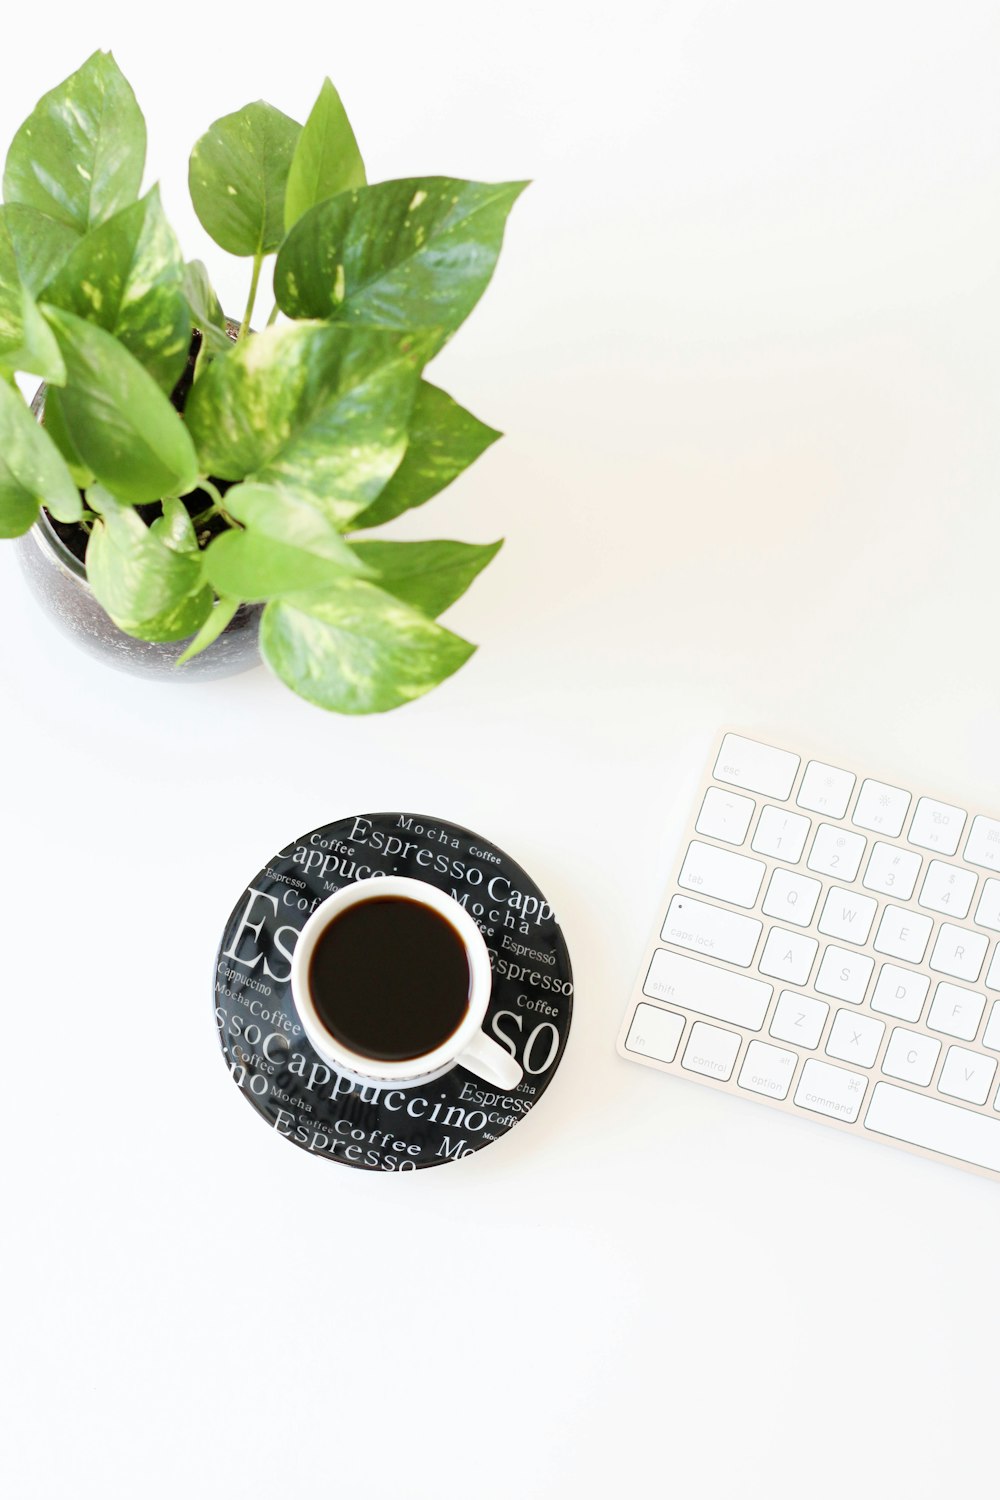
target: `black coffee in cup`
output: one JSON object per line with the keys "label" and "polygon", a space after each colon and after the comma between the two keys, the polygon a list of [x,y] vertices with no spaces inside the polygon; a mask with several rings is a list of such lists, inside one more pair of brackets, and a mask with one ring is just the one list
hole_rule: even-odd
{"label": "black coffee in cup", "polygon": [[462,937],[445,917],[420,902],[402,897],[375,897],[357,902],[335,915],[316,940],[308,967],[308,988],[320,1022],[341,1046],[373,1061],[394,1062],[423,1056],[445,1043],[468,1016],[472,973]]}

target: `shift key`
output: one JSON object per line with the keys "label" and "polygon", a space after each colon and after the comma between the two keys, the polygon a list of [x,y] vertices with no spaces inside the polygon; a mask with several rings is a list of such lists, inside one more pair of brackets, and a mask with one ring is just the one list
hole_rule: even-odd
{"label": "shift key", "polygon": [[745,967],[750,964],[762,930],[761,920],[746,917],[687,896],[675,895],[671,901],[661,932],[661,940],[679,947],[690,949],[708,956]]}
{"label": "shift key", "polygon": [[714,964],[658,948],[654,954],[643,988],[645,995],[756,1032],[762,1026],[773,991],[771,984],[720,968]]}

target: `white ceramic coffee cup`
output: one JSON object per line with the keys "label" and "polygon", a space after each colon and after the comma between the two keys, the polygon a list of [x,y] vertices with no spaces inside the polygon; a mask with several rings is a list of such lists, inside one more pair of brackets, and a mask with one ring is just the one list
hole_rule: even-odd
{"label": "white ceramic coffee cup", "polygon": [[[317,1053],[337,1070],[365,1082],[424,1083],[444,1074],[457,1063],[505,1092],[515,1089],[523,1077],[521,1068],[509,1051],[484,1033],[482,1026],[491,993],[492,975],[488,949],[476,923],[461,906],[448,895],[422,881],[396,876],[363,879],[334,893],[315,908],[300,932],[293,954],[291,976],[292,997],[306,1035]],[[470,984],[468,1011],[457,1029],[439,1046],[414,1058],[386,1061],[357,1054],[332,1035],[322,1022],[312,998],[308,980],[311,959],[320,936],[338,915],[355,905],[372,899],[401,897],[424,906],[442,916],[461,938],[469,966]]]}

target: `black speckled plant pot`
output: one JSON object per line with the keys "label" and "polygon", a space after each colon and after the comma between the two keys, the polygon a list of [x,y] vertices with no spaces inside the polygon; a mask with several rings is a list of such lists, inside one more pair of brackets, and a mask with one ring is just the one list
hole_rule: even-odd
{"label": "black speckled plant pot", "polygon": [[242,605],[220,638],[181,669],[174,667],[187,642],[153,643],[135,639],[118,629],[99,605],[88,584],[84,566],[63,543],[43,512],[35,526],[15,544],[28,582],[35,597],[58,628],[88,652],[112,666],[140,676],[176,681],[217,679],[244,671],[259,663],[258,626],[262,605]]}

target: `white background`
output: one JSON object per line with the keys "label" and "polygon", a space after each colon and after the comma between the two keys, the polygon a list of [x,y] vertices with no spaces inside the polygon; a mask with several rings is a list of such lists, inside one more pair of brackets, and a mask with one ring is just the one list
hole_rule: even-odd
{"label": "white background", "polygon": [[[323,716],[260,671],[214,686],[147,684],[114,674],[62,642],[29,599],[10,548],[0,554],[4,1005],[2,1464],[10,1497],[367,1496],[587,1497],[611,1494],[933,1500],[996,1489],[997,1184],[625,1064],[613,1041],[701,761],[721,723],[743,722],[986,808],[1000,807],[997,627],[1000,112],[997,9],[989,3],[566,3],[322,5],[53,3],[7,16],[0,67],[0,140],[97,45],[114,48],[148,115],[150,164],[187,252],[210,261],[232,312],[243,302],[246,269],[209,245],[186,202],[186,153],[210,120],[260,95],[302,119],[327,71],[344,95],[374,179],[425,172],[535,181],[514,212],[500,268],[486,300],[436,367],[436,378],[508,437],[444,497],[396,526],[396,536],[508,537],[502,556],[448,618],[483,649],[446,687],[396,715],[357,722]],[[399,1180],[331,1167],[270,1135],[226,1079],[211,1025],[209,969],[222,922],[246,880],[275,848],[318,822],[389,805],[446,816],[494,838],[532,871],[562,916],[578,976],[577,1010],[565,1062],[544,1101],[508,1139],[465,1162]]]}

